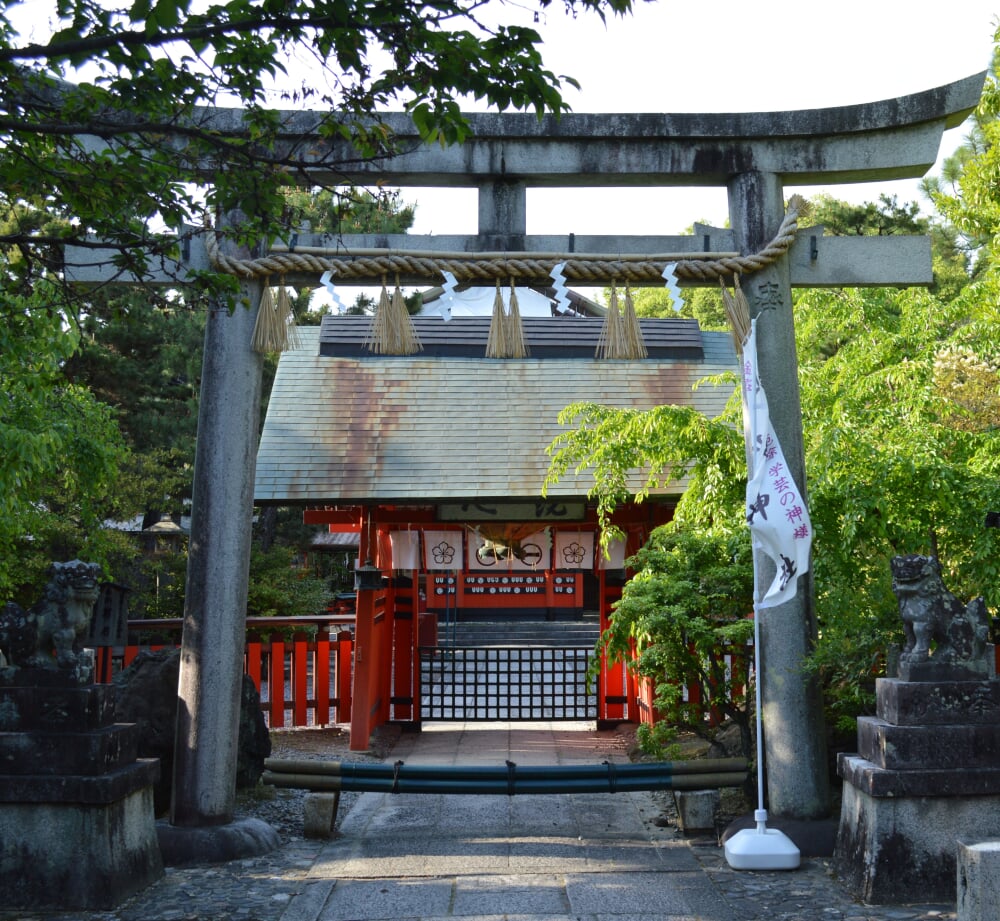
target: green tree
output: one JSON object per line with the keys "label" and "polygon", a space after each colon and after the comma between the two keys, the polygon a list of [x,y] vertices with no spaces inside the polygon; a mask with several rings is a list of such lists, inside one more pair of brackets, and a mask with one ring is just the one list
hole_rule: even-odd
{"label": "green tree", "polygon": [[[794,305],[809,499],[814,532],[813,563],[819,636],[812,664],[824,677],[833,718],[844,727],[873,705],[874,678],[884,670],[887,651],[900,639],[901,628],[888,565],[893,555],[920,552],[939,555],[949,587],[962,598],[983,594],[992,610],[1000,605],[997,531],[984,529],[985,511],[1000,508],[997,420],[1000,409],[1000,317],[997,309],[1000,280],[991,270],[947,297],[939,285],[936,291],[883,289],[814,290],[797,294]],[[568,470],[591,468],[602,517],[628,497],[625,485],[630,471],[642,471],[649,486],[691,471],[691,482],[678,507],[677,527],[705,532],[721,526],[734,527],[742,515],[746,474],[738,416],[733,410],[717,421],[671,406],[643,412],[589,406],[568,408],[562,421],[575,427],[551,445],[550,483]],[[861,229],[886,217],[878,207],[861,211]],[[857,209],[836,206],[844,227],[859,217]],[[895,213],[894,226],[917,219],[907,207]]]}
{"label": "green tree", "polygon": [[[995,271],[998,263],[998,232],[1000,228],[1000,197],[997,193],[997,183],[1000,171],[1000,83],[997,76],[1000,65],[1000,47],[995,47],[991,69],[987,77],[978,107],[971,120],[971,127],[963,144],[946,160],[940,177],[932,177],[924,181],[924,189],[956,234],[958,246],[965,252],[973,266],[973,275],[978,278],[982,273]],[[994,36],[995,43],[1000,42],[1000,28]]]}
{"label": "green tree", "polygon": [[[753,622],[746,617],[753,609],[753,582],[749,543],[744,532],[723,527],[689,528],[670,523],[655,530],[644,547],[629,562],[634,574],[626,584],[603,640],[612,659],[628,662],[636,674],[653,682],[655,703],[662,721],[643,733],[647,748],[659,752],[682,728],[704,736],[711,731],[704,715],[710,709],[740,727],[744,755],[751,757],[750,706],[750,660],[746,643],[753,633]],[[729,667],[719,652],[727,650],[733,655]]]}
{"label": "green tree", "polygon": [[53,558],[68,559],[80,556],[105,565],[114,552],[117,536],[103,531],[106,494],[114,489],[119,465],[128,454],[110,408],[94,399],[87,389],[65,383],[60,363],[74,351],[78,335],[56,308],[59,291],[40,283],[30,297],[7,296],[0,331],[0,387],[5,397],[0,403],[0,597],[31,601],[29,585],[40,583],[44,569]]}
{"label": "green tree", "polygon": [[[589,496],[596,500],[603,541],[609,540],[616,532],[610,521],[614,508],[629,501],[641,502],[654,488],[688,477],[689,483],[676,508],[674,520],[684,527],[732,526],[743,519],[742,507],[746,474],[741,429],[737,424],[739,409],[736,395],[723,415],[712,420],[691,407],[661,406],[646,410],[612,408],[589,402],[571,404],[559,414],[560,425],[575,426],[560,434],[546,450],[551,458],[543,493],[569,471],[591,471],[595,480]],[[705,379],[699,386],[735,386],[735,375],[726,375],[718,379]],[[633,497],[629,487],[629,477],[636,470],[644,476],[644,483]]]}
{"label": "green tree", "polygon": [[[817,615],[822,629],[814,661],[835,691],[830,700],[842,723],[849,723],[860,709],[870,707],[874,679],[883,666],[885,653],[900,638],[900,625],[888,565],[893,555],[920,552],[939,555],[949,587],[962,597],[983,593],[993,608],[1000,602],[996,587],[996,539],[983,528],[984,514],[1000,497],[990,461],[998,446],[994,430],[971,431],[956,422],[965,412],[940,369],[961,341],[971,350],[967,318],[976,311],[981,292],[972,287],[948,304],[921,290],[811,292],[796,299],[796,322],[810,503],[815,539],[813,550]],[[1000,390],[1000,380],[994,372],[993,387]],[[984,342],[974,342],[981,354]]]}
{"label": "green tree", "polygon": [[[405,0],[292,0],[278,4],[229,0],[194,9],[186,0],[136,0],[123,10],[92,0],[60,2],[49,39],[23,41],[12,24],[13,2],[0,1],[0,141],[6,149],[0,167],[0,185],[13,200],[43,206],[65,221],[55,233],[21,222],[5,228],[0,245],[17,249],[29,271],[53,263],[45,247],[71,239],[88,246],[92,235],[118,247],[120,265],[141,269],[149,254],[174,251],[178,236],[201,224],[203,209],[225,212],[238,208],[255,216],[250,243],[277,235],[286,227],[284,190],[304,177],[309,165],[337,169],[341,141],[348,140],[362,156],[387,156],[395,150],[394,138],[376,113],[395,106],[410,114],[423,139],[460,142],[469,131],[459,100],[476,98],[496,108],[560,113],[567,108],[559,90],[576,82],[544,68],[538,32],[529,26],[485,24],[482,0],[434,0],[416,5]],[[319,131],[328,142],[306,151],[278,143],[288,132],[273,102],[324,112]],[[632,0],[564,0],[567,13],[625,14]],[[201,107],[236,104],[244,111],[239,122]],[[170,233],[165,236],[152,233],[152,218]],[[205,187],[206,165],[211,164],[211,186]],[[552,0],[538,0],[538,10],[547,10]],[[297,75],[292,61],[306,61]]]}
{"label": "green tree", "polygon": [[156,301],[141,289],[118,289],[109,297],[107,292],[94,292],[80,321],[80,345],[63,365],[67,380],[87,386],[103,402],[113,407],[134,451],[177,451],[187,465],[193,464],[205,315],[200,303],[174,294]]}
{"label": "green tree", "polygon": [[248,593],[247,616],[269,616],[282,617],[314,615],[323,611],[331,593],[327,581],[292,568],[294,550],[289,547],[276,546],[265,551],[256,546],[253,551]]}
{"label": "green tree", "polygon": [[400,234],[408,232],[415,220],[416,205],[404,203],[400,190],[381,188],[373,190],[350,187],[332,190],[319,187],[308,189],[291,189],[285,192],[288,221],[293,227],[308,222],[313,232],[329,234],[335,236],[342,234]]}

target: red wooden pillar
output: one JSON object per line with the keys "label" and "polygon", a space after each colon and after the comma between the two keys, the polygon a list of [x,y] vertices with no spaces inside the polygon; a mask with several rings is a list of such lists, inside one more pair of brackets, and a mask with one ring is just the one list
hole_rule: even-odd
{"label": "red wooden pillar", "polygon": [[[606,651],[602,647],[601,654],[601,670],[598,685],[598,721],[620,721],[627,718],[626,697],[623,693],[626,681],[623,663],[609,663]],[[602,637],[610,624],[611,604],[620,597],[620,587],[607,584],[607,572],[602,569],[599,573],[600,625]]]}
{"label": "red wooden pillar", "polygon": [[354,639],[350,631],[344,630],[337,633],[337,663],[336,667],[337,685],[337,723],[349,723],[352,719],[352,705],[353,657]]}
{"label": "red wooden pillar", "polygon": [[[648,531],[643,525],[633,525],[626,529],[626,539],[625,554],[627,559],[635,555],[644,544],[648,536]],[[626,670],[626,695],[629,702],[629,706],[633,711],[637,710],[639,695],[639,686],[638,677],[632,668]],[[634,719],[634,712],[630,714],[630,718]]]}
{"label": "red wooden pillar", "polygon": [[[378,704],[376,726],[387,722],[391,717],[391,704],[393,672],[393,641],[395,629],[395,589],[390,587],[376,594],[376,680]],[[384,572],[391,573],[391,547],[388,531],[379,526],[377,533],[376,565]]]}
{"label": "red wooden pillar", "polygon": [[415,577],[411,586],[394,587],[391,596],[393,619],[392,670],[393,718],[401,720],[409,720],[413,718],[413,684],[415,635],[417,628],[418,592],[418,581]]}
{"label": "red wooden pillar", "polygon": [[[379,706],[378,682],[379,650],[375,620],[377,591],[360,587],[356,593],[356,612],[350,749],[355,752],[368,750],[371,734],[376,725]],[[370,519],[362,522],[359,545],[361,565],[370,565],[375,558],[374,535],[371,530]]]}
{"label": "red wooden pillar", "polygon": [[379,704],[377,683],[378,659],[377,637],[374,623],[376,590],[358,590],[356,596],[356,615],[350,745],[351,751],[364,751],[368,749],[370,736],[374,728]]}

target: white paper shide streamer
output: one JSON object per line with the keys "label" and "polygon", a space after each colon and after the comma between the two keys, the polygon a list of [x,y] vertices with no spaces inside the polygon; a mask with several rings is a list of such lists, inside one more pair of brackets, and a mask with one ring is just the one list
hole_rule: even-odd
{"label": "white paper shide streamer", "polygon": [[661,275],[666,282],[665,286],[672,299],[674,311],[679,313],[683,306],[683,299],[675,273],[677,262],[667,263]]}

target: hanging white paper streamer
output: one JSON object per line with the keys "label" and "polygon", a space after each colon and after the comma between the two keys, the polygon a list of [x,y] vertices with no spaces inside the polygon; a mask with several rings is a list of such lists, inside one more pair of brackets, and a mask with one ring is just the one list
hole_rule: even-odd
{"label": "hanging white paper streamer", "polygon": [[625,542],[619,539],[615,539],[610,541],[607,548],[608,552],[607,559],[602,552],[600,555],[600,568],[604,570],[620,570],[625,568]]}
{"label": "hanging white paper streamer", "polygon": [[683,298],[677,283],[677,279],[674,273],[676,268],[676,262],[672,262],[667,264],[664,269],[662,275],[666,282],[666,287],[673,301],[673,305],[675,312],[680,312],[683,306]]}
{"label": "hanging white paper streamer", "polygon": [[452,315],[452,303],[455,296],[454,291],[457,285],[457,280],[452,274],[446,271],[442,271],[445,280],[441,294],[434,303],[420,312],[427,315],[440,314],[445,322],[451,321]]}
{"label": "hanging white paper streamer", "polygon": [[320,281],[329,293],[334,304],[337,309],[337,313],[344,314],[347,309],[341,300],[332,281],[332,272],[328,270],[321,275]]}
{"label": "hanging white paper streamer", "polygon": [[564,274],[565,265],[565,261],[554,266],[551,274],[554,284],[554,297],[556,301],[557,309],[566,312],[573,312],[572,304],[569,298],[565,283],[566,282]]}
{"label": "hanging white paper streamer", "polygon": [[420,568],[419,545],[419,531],[392,531],[390,537],[392,564],[392,568],[398,570],[411,570]]}

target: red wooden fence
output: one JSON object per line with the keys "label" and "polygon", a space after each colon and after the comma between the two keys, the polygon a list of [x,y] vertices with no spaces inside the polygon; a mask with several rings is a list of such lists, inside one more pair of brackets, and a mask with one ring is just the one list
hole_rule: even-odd
{"label": "red wooden fence", "polygon": [[[314,726],[349,723],[351,719],[353,635],[347,628],[353,624],[353,616],[323,615],[315,617],[287,618],[248,618],[244,667],[261,695],[261,707],[270,728]],[[155,651],[179,646],[182,620],[129,621],[130,635],[137,635],[140,642],[123,646],[97,648],[96,679],[100,683],[108,683],[143,651]],[[155,642],[141,642],[143,633],[157,637]]]}
{"label": "red wooden fence", "polygon": [[[324,615],[300,618],[248,618],[244,667],[260,693],[262,710],[270,728],[320,726],[351,723],[354,637],[350,629],[355,621],[351,615]],[[613,721],[624,719],[647,723],[657,721],[651,682],[639,680],[620,664],[610,668],[605,664],[599,684],[599,719]],[[142,652],[178,647],[182,625],[181,619],[150,621],[129,621],[130,636],[137,636],[140,642],[123,646],[97,648],[96,681],[106,684]],[[419,693],[414,676],[408,672],[402,682],[396,673],[393,704],[406,712],[391,714],[397,719],[419,719]],[[388,670],[383,670],[378,698],[385,705],[390,699]],[[750,647],[721,651],[728,664],[751,653]],[[698,688],[685,689],[685,701],[698,704]],[[722,717],[706,709],[705,719],[715,725]],[[156,642],[141,642],[143,634],[156,637]],[[732,692],[741,693],[743,689],[736,684]]]}

